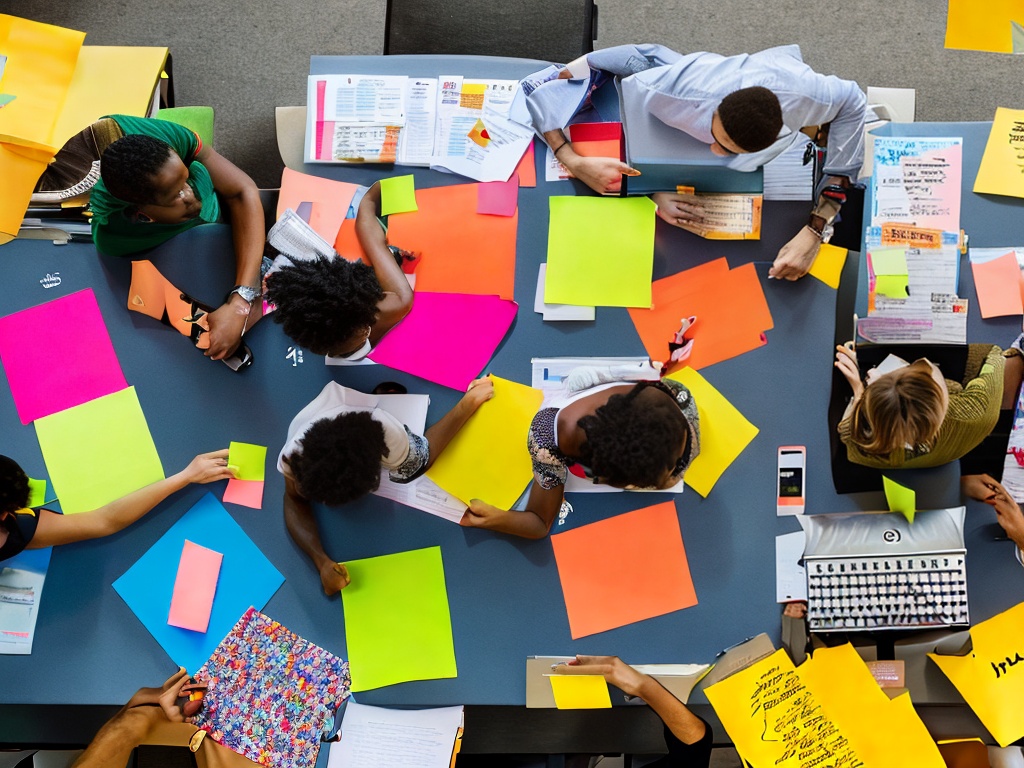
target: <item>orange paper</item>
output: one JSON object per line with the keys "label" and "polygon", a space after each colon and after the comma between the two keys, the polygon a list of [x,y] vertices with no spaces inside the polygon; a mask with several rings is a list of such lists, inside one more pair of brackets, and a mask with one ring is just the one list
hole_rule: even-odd
{"label": "orange paper", "polygon": [[333,246],[336,252],[344,258],[350,261],[362,261],[371,264],[364,251],[356,233],[355,219],[343,219]]}
{"label": "orange paper", "polygon": [[700,369],[759,347],[766,343],[762,333],[773,328],[773,320],[754,265],[748,263],[730,271],[726,259],[722,258],[656,281],[652,287],[652,309],[629,308],[630,316],[651,359],[664,361],[668,355],[668,341],[679,327],[681,317],[697,316],[698,323],[693,333],[694,345],[687,365],[695,369]]}
{"label": "orange paper", "polygon": [[514,173],[518,175],[520,187],[536,187],[537,183],[536,168],[534,146],[532,140],[523,156],[520,160]]}
{"label": "orange paper", "polygon": [[185,540],[176,576],[168,619],[169,625],[204,633],[207,631],[221,566],[223,558],[223,554]]}
{"label": "orange paper", "polygon": [[979,302],[979,307],[983,318],[1012,315],[1021,315],[1024,311],[1022,304],[1022,296],[1021,273],[1015,253],[1011,251],[998,258],[985,262],[972,262],[972,271]]}
{"label": "orange paper", "polygon": [[167,324],[187,336],[191,335],[192,325],[185,319],[192,315],[191,304],[182,299],[182,293],[149,261],[132,261],[132,275],[128,301],[128,309],[142,313]]}
{"label": "orange paper", "polygon": [[416,291],[430,292],[493,295],[509,300],[513,299],[516,239],[518,212],[510,217],[477,214],[478,184],[457,185],[417,190],[417,211],[389,217],[388,241],[392,244],[420,255],[422,260],[416,271]]}
{"label": "orange paper", "polygon": [[308,202],[313,204],[309,223],[327,242],[334,243],[358,186],[358,185],[307,175],[285,167],[282,175],[281,186],[277,210],[279,218],[288,207],[296,211],[301,203]]}
{"label": "orange paper", "polygon": [[[604,631],[692,606],[698,603],[688,565],[675,505],[670,501],[580,527],[551,537],[573,639]],[[612,572],[608,569],[612,563],[625,564]]]}

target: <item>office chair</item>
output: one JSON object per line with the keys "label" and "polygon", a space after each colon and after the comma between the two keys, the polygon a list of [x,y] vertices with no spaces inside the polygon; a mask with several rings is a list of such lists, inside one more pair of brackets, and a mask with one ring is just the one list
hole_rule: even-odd
{"label": "office chair", "polygon": [[387,0],[384,54],[463,54],[529,58],[565,63],[592,51],[597,32],[598,10],[593,0],[559,0],[553,3],[546,0],[522,0],[509,4],[493,3],[484,7],[472,0]]}

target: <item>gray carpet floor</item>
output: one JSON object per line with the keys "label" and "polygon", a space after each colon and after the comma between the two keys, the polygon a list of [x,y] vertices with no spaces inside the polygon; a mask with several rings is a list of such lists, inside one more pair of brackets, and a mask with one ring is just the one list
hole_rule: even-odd
{"label": "gray carpet floor", "polygon": [[[232,3],[203,0],[63,0],[0,0],[0,11],[86,31],[88,44],[169,46],[172,52],[178,105],[203,104],[216,108],[217,149],[251,174],[261,187],[278,187],[281,167],[274,136],[274,106],[304,104],[308,57],[313,54],[374,54],[383,51],[385,0],[248,0]],[[861,85],[916,88],[919,121],[990,121],[997,106],[1024,108],[1024,56],[943,49],[946,3],[941,0],[901,0],[814,4],[801,0],[770,0],[757,9],[749,0],[600,0],[599,46],[654,41],[683,51],[708,50],[729,54],[798,42],[808,63],[818,71],[855,80]],[[546,3],[535,0],[507,0],[523,6],[523,13],[543,12]],[[421,0],[441,6],[442,0]]]}

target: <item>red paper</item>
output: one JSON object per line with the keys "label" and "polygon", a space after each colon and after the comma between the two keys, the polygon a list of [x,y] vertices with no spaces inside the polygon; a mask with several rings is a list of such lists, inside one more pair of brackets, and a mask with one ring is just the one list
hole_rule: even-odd
{"label": "red paper", "polygon": [[242,480],[232,477],[228,482],[223,497],[224,503],[231,503],[256,509],[261,509],[264,486],[264,480]]}
{"label": "red paper", "polygon": [[478,184],[478,200],[477,213],[487,215],[493,215],[509,217],[515,215],[517,208],[519,181],[517,176],[514,172],[507,182],[487,182]]}
{"label": "red paper", "polygon": [[221,566],[223,558],[223,554],[185,540],[176,576],[167,623],[172,626],[204,633],[207,631]]}
{"label": "red paper", "polygon": [[731,270],[724,257],[657,281],[652,285],[652,309],[629,309],[630,316],[650,357],[663,362],[669,354],[668,343],[679,327],[681,318],[697,316],[697,325],[693,331],[694,345],[687,365],[699,369],[754,349],[766,343],[763,333],[773,327],[773,321],[754,264],[747,264]]}
{"label": "red paper", "polygon": [[308,202],[313,204],[309,223],[328,243],[334,243],[343,220],[344,220],[358,185],[307,175],[285,167],[282,176],[277,212],[279,218],[288,207],[296,211],[301,203]]}
{"label": "red paper", "polygon": [[[551,536],[551,540],[564,596],[572,638],[579,638],[696,605],[698,601],[690,574],[675,505],[669,501]],[[612,563],[623,565],[609,571]]]}
{"label": "red paper", "polygon": [[516,239],[518,214],[508,217],[477,214],[478,184],[463,184],[417,190],[418,211],[389,217],[388,239],[391,244],[419,254],[422,260],[417,269],[416,291],[493,295],[509,300],[513,299]]}
{"label": "red paper", "polygon": [[1021,315],[1024,311],[1022,300],[1021,272],[1014,252],[1011,251],[998,258],[980,263],[972,262],[972,271],[982,318],[1013,315]]}
{"label": "red paper", "polygon": [[532,140],[523,156],[520,160],[514,173],[518,175],[520,187],[532,188],[537,186],[536,164],[535,157],[534,144]]}

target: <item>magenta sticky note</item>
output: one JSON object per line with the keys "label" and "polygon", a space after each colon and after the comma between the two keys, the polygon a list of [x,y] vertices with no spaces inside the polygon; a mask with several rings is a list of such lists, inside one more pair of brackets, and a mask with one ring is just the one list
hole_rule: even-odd
{"label": "magenta sticky note", "polygon": [[466,390],[468,384],[482,373],[513,322],[518,308],[516,302],[492,296],[446,293],[426,293],[416,292],[410,314],[383,338],[368,356],[375,362],[462,391]]}
{"label": "magenta sticky note", "polygon": [[180,559],[172,595],[168,621],[169,625],[204,633],[208,627],[221,566],[224,555],[185,539]]}
{"label": "magenta sticky note", "polygon": [[517,208],[517,202],[519,187],[519,179],[518,174],[514,173],[507,182],[486,182],[478,184],[478,196],[477,213],[509,217],[515,215]]}
{"label": "magenta sticky note", "polygon": [[40,305],[0,318],[0,356],[20,420],[23,424],[125,389],[127,385],[93,292],[86,289]]}
{"label": "magenta sticky note", "polygon": [[264,480],[242,480],[233,478],[228,480],[222,501],[261,510],[264,485]]}

